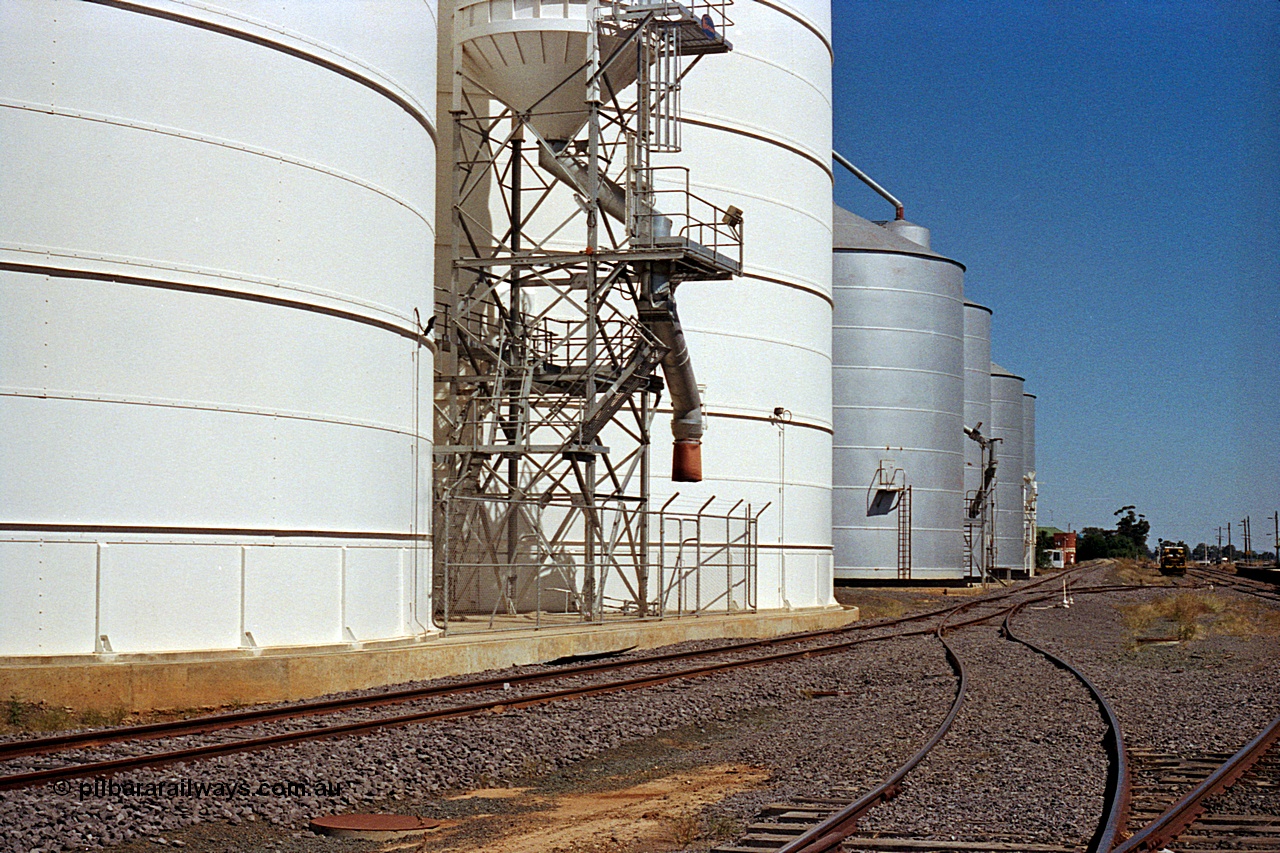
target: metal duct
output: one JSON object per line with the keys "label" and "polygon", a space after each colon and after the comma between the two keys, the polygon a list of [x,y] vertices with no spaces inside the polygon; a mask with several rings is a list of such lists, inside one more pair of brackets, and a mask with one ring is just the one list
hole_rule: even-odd
{"label": "metal duct", "polygon": [[674,440],[672,468],[672,480],[678,482],[700,482],[702,478],[701,464],[702,406],[698,386],[675,304],[673,288],[666,275],[655,271],[651,273],[648,302],[640,310],[640,321],[654,333],[668,350],[661,363],[673,410],[672,431]]}

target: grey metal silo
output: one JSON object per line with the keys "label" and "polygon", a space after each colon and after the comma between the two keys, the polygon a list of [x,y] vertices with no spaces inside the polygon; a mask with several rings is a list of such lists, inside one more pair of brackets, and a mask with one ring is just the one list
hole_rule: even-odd
{"label": "grey metal silo", "polygon": [[1037,522],[1038,485],[1036,471],[1036,394],[1023,393],[1023,468],[1024,490],[1024,562],[1030,574],[1035,574],[1035,549]]}
{"label": "grey metal silo", "polygon": [[1036,404],[1037,396],[1029,393],[1024,393],[1023,398],[1023,475],[1034,475],[1036,468]]}
{"label": "grey metal silo", "polygon": [[[991,336],[992,312],[990,308],[971,302],[964,303],[964,421],[967,428],[978,430],[982,436],[989,436],[991,431]],[[979,492],[983,485],[983,471],[987,464],[979,441],[966,439],[964,443],[964,472],[966,543],[969,555],[965,558],[972,576],[981,576],[985,551],[983,521]],[[972,503],[977,497],[979,504]]]}
{"label": "grey metal silo", "polygon": [[994,568],[1004,571],[1023,571],[1023,548],[1023,419],[1024,379],[1006,370],[993,362],[991,366],[991,436],[1000,440],[997,449],[998,468],[995,495],[995,544],[997,553]]}
{"label": "grey metal silo", "polygon": [[[905,574],[916,579],[957,579],[963,577],[962,533],[964,384],[963,265],[930,250],[928,230],[906,222],[874,223],[838,208],[835,212],[833,272],[834,321],[833,334],[834,483],[833,534],[836,578],[895,579]],[[903,486],[911,486],[909,505],[903,501]],[[909,537],[904,538],[901,524],[909,519]]]}

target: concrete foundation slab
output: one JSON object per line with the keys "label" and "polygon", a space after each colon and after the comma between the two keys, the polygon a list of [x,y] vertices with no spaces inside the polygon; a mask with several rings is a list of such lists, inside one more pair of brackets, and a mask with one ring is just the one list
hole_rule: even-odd
{"label": "concrete foundation slab", "polygon": [[476,633],[462,632],[420,640],[376,645],[265,649],[222,652],[0,658],[0,697],[85,710],[125,709],[131,711],[187,709],[307,699],[327,694],[543,662],[570,655],[599,653],[631,647],[653,648],[690,640],[721,638],[759,638],[841,626],[858,620],[857,608],[832,608],[722,615]]}

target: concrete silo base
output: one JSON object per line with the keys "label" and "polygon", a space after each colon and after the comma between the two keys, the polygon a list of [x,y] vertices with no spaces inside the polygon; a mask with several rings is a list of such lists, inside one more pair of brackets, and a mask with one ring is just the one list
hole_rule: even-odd
{"label": "concrete silo base", "polygon": [[458,633],[419,641],[335,647],[287,648],[237,652],[67,656],[34,658],[0,658],[0,696],[83,710],[125,709],[129,711],[203,708],[305,699],[326,694],[543,662],[569,655],[597,653],[634,647],[652,648],[690,640],[773,637],[795,632],[839,627],[859,619],[857,607],[831,608],[693,617],[645,622],[638,621],[479,633]]}

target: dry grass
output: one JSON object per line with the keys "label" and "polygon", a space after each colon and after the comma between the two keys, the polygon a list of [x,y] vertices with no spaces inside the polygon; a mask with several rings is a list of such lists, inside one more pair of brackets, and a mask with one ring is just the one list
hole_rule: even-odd
{"label": "dry grass", "polygon": [[901,600],[891,596],[866,592],[860,592],[850,597],[851,601],[846,602],[853,604],[859,608],[861,619],[896,618],[904,615],[907,611],[907,605]]}
{"label": "dry grass", "polygon": [[119,725],[127,718],[128,712],[123,708],[104,710],[85,710],[78,713],[71,708],[49,706],[44,703],[28,702],[14,697],[5,702],[3,717],[0,721],[0,735],[55,732],[83,728],[94,728]]}
{"label": "dry grass", "polygon": [[1214,632],[1229,636],[1249,638],[1260,636],[1273,637],[1280,636],[1280,612],[1252,601],[1241,601],[1222,613],[1212,626]]}
{"label": "dry grass", "polygon": [[1235,601],[1230,603],[1216,595],[1193,592],[1180,592],[1161,596],[1147,603],[1119,607],[1127,626],[1134,635],[1167,636],[1186,642],[1215,634],[1239,637],[1270,636],[1280,635],[1280,613],[1248,601]]}
{"label": "dry grass", "polygon": [[1115,561],[1113,572],[1116,582],[1122,584],[1156,586],[1173,586],[1172,578],[1161,575],[1155,565],[1146,561],[1124,559]]}

